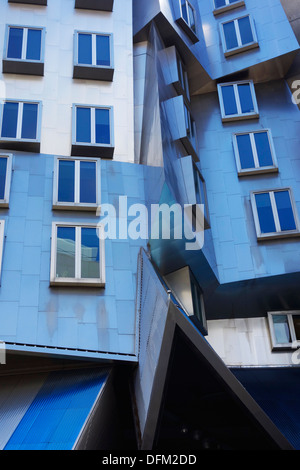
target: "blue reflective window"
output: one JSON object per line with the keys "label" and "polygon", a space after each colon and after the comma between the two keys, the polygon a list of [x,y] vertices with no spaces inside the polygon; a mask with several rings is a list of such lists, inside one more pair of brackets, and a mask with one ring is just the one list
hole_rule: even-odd
{"label": "blue reflective window", "polygon": [[37,126],[38,110],[38,106],[37,104],[29,103],[24,103],[23,106],[22,129],[21,134],[21,138],[26,139],[36,139],[37,133]]}
{"label": "blue reflective window", "polygon": [[90,162],[80,161],[80,203],[96,203],[96,162]]}
{"label": "blue reflective window", "polygon": [[275,337],[277,345],[278,344],[286,344],[291,342],[291,338],[287,315],[272,315],[274,330]]}
{"label": "blue reflective window", "polygon": [[75,161],[65,160],[59,160],[58,187],[58,202],[75,202]]}
{"label": "blue reflective window", "polygon": [[242,135],[237,135],[237,142],[241,167],[243,169],[251,168],[255,168],[255,165],[253,153],[251,141],[250,134],[244,134]]}
{"label": "blue reflective window", "polygon": [[256,204],[259,221],[260,225],[260,229],[262,234],[276,232],[276,228],[273,213],[271,202],[270,195],[269,193],[261,193],[255,195]]}
{"label": "blue reflective window", "polygon": [[215,8],[220,8],[225,6],[228,5],[236,3],[236,2],[240,0],[214,0],[215,2]]}
{"label": "blue reflective window", "polygon": [[249,83],[245,83],[247,84],[239,84],[238,87],[238,91],[240,100],[241,108],[242,113],[249,113],[254,111],[254,107],[253,100],[251,92],[251,88]]}
{"label": "blue reflective window", "polygon": [[255,143],[260,167],[272,166],[274,164],[273,161],[271,149],[269,139],[268,132],[258,132],[254,134]]}
{"label": "blue reflective window", "polygon": [[184,20],[188,23],[188,16],[187,5],[186,0],[181,0],[182,16]]}
{"label": "blue reflective window", "polygon": [[87,108],[77,107],[76,110],[77,115],[76,116],[76,142],[86,143],[90,143],[91,141],[91,108]]}
{"label": "blue reflective window", "polygon": [[99,245],[99,239],[98,234],[96,228],[90,228],[82,227],[81,232],[81,278],[100,278],[100,266],[99,262],[100,258]]}
{"label": "blue reflective window", "polygon": [[17,59],[21,59],[22,57],[23,32],[23,28],[16,28],[10,27],[9,30],[8,46],[7,51],[7,57],[10,58]]}
{"label": "blue reflective window", "polygon": [[41,58],[41,49],[42,31],[38,29],[28,29],[26,56],[27,61],[28,60],[34,60],[39,61]]}
{"label": "blue reflective window", "polygon": [[281,229],[282,231],[295,230],[296,226],[292,207],[291,202],[289,191],[278,191],[274,193],[275,197],[277,210]]}
{"label": "blue reflective window", "polygon": [[234,90],[234,86],[232,85],[228,85],[230,86],[222,86],[222,95],[223,99],[224,111],[226,116],[233,115],[237,114],[238,112],[237,107]]}
{"label": "blue reflective window", "polygon": [[253,42],[254,38],[253,39],[253,34],[249,16],[245,16],[247,17],[240,18],[238,21],[239,28],[241,39],[242,45],[245,45]]}
{"label": "blue reflective window", "polygon": [[96,107],[95,114],[95,133],[96,143],[106,144],[110,144],[110,113],[109,109],[97,109]]}
{"label": "blue reflective window", "polygon": [[14,138],[16,138],[17,134],[18,110],[19,112],[19,103],[13,102],[6,102],[4,105],[3,112],[3,116],[1,133],[1,137]]}
{"label": "blue reflective window", "polygon": [[57,246],[56,269],[56,277],[63,278],[75,278],[75,227],[57,227]]}
{"label": "blue reflective window", "polygon": [[96,65],[101,66],[110,66],[111,61],[110,60],[110,38],[109,36],[101,35],[97,35],[96,38]]}
{"label": "blue reflective window", "polygon": [[0,157],[0,199],[3,200],[5,196],[6,175],[7,171],[7,157]]}
{"label": "blue reflective window", "polygon": [[224,37],[225,35],[226,46],[227,50],[233,49],[239,46],[238,42],[235,27],[234,21],[231,22],[226,23],[223,25]]}
{"label": "blue reflective window", "polygon": [[92,36],[91,34],[79,33],[78,36],[78,63],[81,64],[92,65]]}

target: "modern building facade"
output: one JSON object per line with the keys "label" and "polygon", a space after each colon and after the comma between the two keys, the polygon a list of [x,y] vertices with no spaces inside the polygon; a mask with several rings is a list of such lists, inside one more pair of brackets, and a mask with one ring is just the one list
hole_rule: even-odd
{"label": "modern building facade", "polygon": [[[299,50],[296,2],[275,0],[132,0],[1,0],[0,44],[2,52],[0,138],[0,249],[1,272],[0,301],[0,337],[2,348],[0,371],[0,449],[125,449],[129,450],[300,449],[299,371],[300,265],[299,118]],[[166,237],[161,226],[167,221],[170,230]]]}

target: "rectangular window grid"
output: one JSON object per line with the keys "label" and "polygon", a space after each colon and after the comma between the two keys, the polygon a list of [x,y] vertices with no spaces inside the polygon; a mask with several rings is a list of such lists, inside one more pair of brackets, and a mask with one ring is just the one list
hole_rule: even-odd
{"label": "rectangular window grid", "polygon": [[223,122],[245,119],[254,119],[259,117],[258,107],[257,104],[254,86],[252,81],[241,81],[241,82],[218,84],[218,92],[222,118]]}
{"label": "rectangular window grid", "polygon": [[267,129],[244,133],[237,133],[233,135],[233,143],[238,173],[240,176],[245,175],[249,175],[256,173],[277,172],[278,170],[277,162],[272,138],[271,131]]}

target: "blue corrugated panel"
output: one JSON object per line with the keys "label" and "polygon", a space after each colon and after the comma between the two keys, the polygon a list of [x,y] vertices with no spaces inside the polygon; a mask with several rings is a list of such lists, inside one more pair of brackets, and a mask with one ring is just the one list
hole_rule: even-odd
{"label": "blue corrugated panel", "polygon": [[50,373],[45,383],[39,392],[8,442],[4,450],[71,450],[106,379],[108,375],[107,371],[100,370],[96,371],[83,371],[63,371]]}

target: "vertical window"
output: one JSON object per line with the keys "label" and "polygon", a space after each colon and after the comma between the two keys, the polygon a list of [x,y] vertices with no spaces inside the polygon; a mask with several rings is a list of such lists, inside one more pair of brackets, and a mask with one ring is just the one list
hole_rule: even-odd
{"label": "vertical window", "polygon": [[184,20],[191,30],[196,34],[196,26],[195,11],[193,7],[189,1],[187,0],[180,0],[181,8],[181,15]]}
{"label": "vertical window", "polygon": [[32,28],[26,27],[8,26],[7,50],[6,55],[7,59],[12,59],[26,61],[42,61],[42,48],[43,28]]}
{"label": "vertical window", "polygon": [[258,238],[276,237],[280,236],[295,235],[299,235],[299,226],[297,213],[290,189],[280,189],[280,190],[253,192],[251,196],[257,234]]}
{"label": "vertical window", "polygon": [[104,247],[103,226],[98,226],[73,224],[64,224],[54,223],[52,237],[51,268],[51,285],[57,284],[66,285],[71,284],[75,285],[80,284],[88,286],[104,286],[105,280],[105,276],[104,269],[105,265],[104,260]]}
{"label": "vertical window", "polygon": [[275,153],[272,140],[271,134],[269,130],[264,130],[247,133],[242,133],[234,134],[233,141],[237,165],[239,175],[272,171],[278,171]]}
{"label": "vertical window", "polygon": [[295,349],[299,347],[300,343],[300,311],[284,311],[280,312],[268,312],[268,318],[272,341],[272,345],[274,349],[290,348]]}
{"label": "vertical window", "polygon": [[91,33],[77,32],[77,45],[78,55],[77,59],[79,65],[88,65],[96,67],[111,67],[111,35],[103,34]]}
{"label": "vertical window", "polygon": [[76,116],[75,115],[76,123],[76,143],[85,143],[97,145],[111,145],[111,108],[100,108],[92,107],[76,106],[75,110]]}
{"label": "vertical window", "polygon": [[[195,163],[193,163],[193,170],[195,189],[196,203],[199,207],[199,205],[203,205],[204,207],[204,227],[206,230],[210,226],[209,222],[208,207],[206,189],[205,181],[203,177],[199,171]],[[195,218],[197,213],[196,212],[196,208],[193,207],[193,229],[196,225],[196,223]]]}
{"label": "vertical window", "polygon": [[39,137],[38,126],[39,110],[40,104],[36,102],[32,103],[19,101],[6,101],[2,108],[1,138],[1,140],[7,140],[16,139],[37,141]]}
{"label": "vertical window", "polygon": [[0,206],[4,207],[8,207],[9,203],[10,187],[11,180],[12,164],[12,155],[5,155],[0,154]]}
{"label": "vertical window", "polygon": [[196,150],[196,131],[195,122],[191,115],[191,114],[189,110],[185,104],[184,105],[185,120],[186,130],[186,134],[191,143],[195,150]]}
{"label": "vertical window", "polygon": [[5,222],[4,220],[0,220],[0,274],[1,276],[2,268],[3,253],[4,243],[4,234]]}
{"label": "vertical window", "polygon": [[258,110],[255,93],[253,82],[249,81],[250,82],[243,82],[220,84],[218,86],[218,91],[221,110],[222,118],[223,121],[228,121],[240,119],[258,118]]}
{"label": "vertical window", "polygon": [[190,100],[189,86],[188,81],[188,77],[187,72],[185,66],[182,61],[178,54],[176,54],[177,66],[178,76],[179,82],[183,91],[184,92],[187,99]]}
{"label": "vertical window", "polygon": [[222,40],[224,52],[226,56],[236,53],[241,52],[250,48],[257,47],[258,45],[257,39],[255,31],[254,24],[251,17],[248,15],[229,21],[225,22],[221,24]]}
{"label": "vertical window", "polygon": [[96,210],[100,203],[99,199],[100,197],[100,177],[99,162],[95,160],[70,159],[64,158],[62,159],[57,159],[55,166],[55,175],[54,180],[55,184],[54,189],[54,198],[53,207],[56,209],[74,209],[78,208]]}

